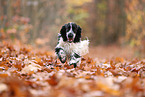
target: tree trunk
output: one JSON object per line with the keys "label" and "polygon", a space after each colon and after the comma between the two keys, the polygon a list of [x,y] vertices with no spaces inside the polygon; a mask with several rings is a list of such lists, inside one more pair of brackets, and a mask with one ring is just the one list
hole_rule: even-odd
{"label": "tree trunk", "polygon": [[120,36],[123,35],[124,35],[125,31],[125,23],[126,19],[125,14],[124,4],[124,0],[107,0],[107,6],[106,21],[106,25],[104,33],[105,43],[105,44],[116,43]]}

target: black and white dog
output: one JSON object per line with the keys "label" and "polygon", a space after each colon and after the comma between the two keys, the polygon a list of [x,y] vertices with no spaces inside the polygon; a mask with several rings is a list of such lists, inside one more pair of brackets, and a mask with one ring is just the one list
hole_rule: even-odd
{"label": "black and white dog", "polygon": [[55,50],[57,56],[63,64],[64,63],[65,63],[67,59],[69,61],[69,65],[74,65],[75,68],[76,66],[80,65],[81,61],[81,56],[87,54],[88,52],[88,50],[89,40],[85,40],[81,41],[81,30],[80,26],[74,23],[70,22],[71,23],[66,24],[63,26],[62,27],[58,36],[58,42],[56,47]]}

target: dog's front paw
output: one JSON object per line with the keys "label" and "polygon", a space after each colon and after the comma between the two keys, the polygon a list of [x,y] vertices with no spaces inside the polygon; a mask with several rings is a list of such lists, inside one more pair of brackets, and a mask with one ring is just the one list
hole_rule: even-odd
{"label": "dog's front paw", "polygon": [[56,53],[58,58],[59,58],[62,63],[65,63],[66,61],[66,54],[64,50],[62,50],[64,49],[60,47],[56,47],[55,50]]}
{"label": "dog's front paw", "polygon": [[75,53],[73,53],[70,57],[69,65],[73,65],[74,67],[74,68],[80,65],[81,61],[81,56],[79,54]]}
{"label": "dog's front paw", "polygon": [[69,64],[74,66],[74,68],[77,67],[77,63],[69,63]]}
{"label": "dog's front paw", "polygon": [[64,50],[61,49],[59,52],[58,56],[61,62],[64,63],[66,62],[66,52],[65,54]]}

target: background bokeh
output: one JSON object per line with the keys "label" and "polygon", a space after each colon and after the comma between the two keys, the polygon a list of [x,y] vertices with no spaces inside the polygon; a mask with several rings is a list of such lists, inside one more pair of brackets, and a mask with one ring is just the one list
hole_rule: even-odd
{"label": "background bokeh", "polygon": [[91,43],[90,46],[96,48],[94,47],[100,45],[107,46],[116,45],[125,49],[132,48],[134,52],[134,55],[141,56],[145,56],[145,0],[0,0],[0,41],[11,41],[12,43],[19,42],[23,44],[29,44],[41,48],[48,46],[50,50],[54,48],[57,42],[57,34],[60,30],[62,25],[69,22],[75,22],[82,27],[83,31],[82,39],[89,38]]}

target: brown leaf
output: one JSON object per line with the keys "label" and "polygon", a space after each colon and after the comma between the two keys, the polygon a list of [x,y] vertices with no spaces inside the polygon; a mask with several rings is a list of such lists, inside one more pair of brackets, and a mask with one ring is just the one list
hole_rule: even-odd
{"label": "brown leaf", "polygon": [[54,73],[50,78],[50,79],[46,81],[52,86],[56,86],[58,84],[58,80],[55,75]]}

